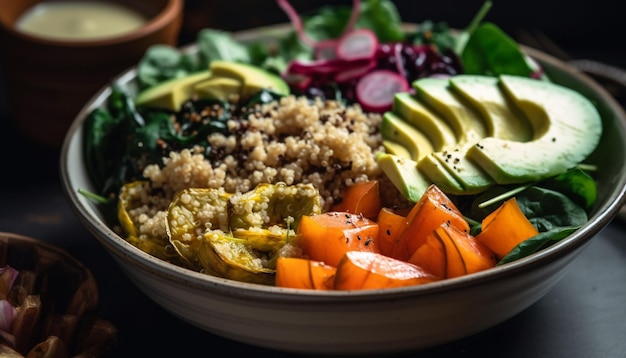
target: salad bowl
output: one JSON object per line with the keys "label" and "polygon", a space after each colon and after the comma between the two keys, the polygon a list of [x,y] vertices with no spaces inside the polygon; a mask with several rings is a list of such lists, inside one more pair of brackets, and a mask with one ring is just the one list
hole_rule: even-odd
{"label": "salad bowl", "polygon": [[[387,354],[421,350],[472,335],[499,324],[523,311],[543,297],[565,274],[569,266],[596,235],[615,217],[626,200],[626,115],[620,105],[599,85],[586,75],[550,56],[531,48],[523,47],[524,51],[539,64],[554,82],[576,90],[588,98],[597,106],[602,118],[603,131],[599,145],[587,161],[597,166],[598,196],[587,223],[566,238],[532,255],[478,273],[417,286],[357,291],[323,291],[283,288],[235,281],[190,270],[161,260],[133,246],[111,228],[97,205],[78,191],[94,189],[85,167],[85,157],[82,149],[84,120],[95,109],[103,106],[111,92],[111,86],[105,87],[84,106],[67,133],[61,152],[61,173],[63,187],[72,209],[85,226],[117,262],[127,275],[144,293],[169,312],[190,324],[217,335],[248,344],[290,353],[322,355],[356,355]],[[287,24],[237,33],[234,37],[241,41],[266,40],[285,33]],[[138,69],[131,68],[117,77],[114,83],[134,88]],[[193,45],[186,51],[195,51]]]}

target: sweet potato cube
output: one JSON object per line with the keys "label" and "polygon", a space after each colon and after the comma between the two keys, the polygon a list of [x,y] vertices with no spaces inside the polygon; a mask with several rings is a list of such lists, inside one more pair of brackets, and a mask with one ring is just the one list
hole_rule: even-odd
{"label": "sweet potato cube", "polygon": [[377,216],[381,208],[381,199],[380,195],[379,182],[375,180],[364,182],[358,182],[346,188],[343,195],[341,202],[332,206],[330,211],[347,212],[361,215],[369,219],[375,219]]}
{"label": "sweet potato cube", "polygon": [[528,219],[521,210],[515,198],[514,197],[504,202],[500,207],[483,219],[482,224],[482,231],[476,235],[476,239],[492,250],[500,258],[504,257],[515,247],[522,242],[538,234],[538,230]]}
{"label": "sweet potato cube", "polygon": [[297,245],[302,249],[303,255],[312,260],[320,261],[332,266],[337,266],[339,262],[347,251],[359,251],[380,252],[376,242],[379,230],[377,223],[360,215],[343,212],[328,212],[325,213],[307,216],[302,216],[297,233]]}
{"label": "sweet potato cube", "polygon": [[336,268],[319,261],[315,261],[303,258],[289,257],[279,257],[276,262],[276,270],[275,285],[279,287],[299,288],[321,290],[329,290],[333,288],[333,285]]}
{"label": "sweet potato cube", "polygon": [[417,285],[432,282],[439,280],[436,276],[419,267],[404,261],[397,260],[378,253],[359,251],[349,251],[344,255],[337,268],[333,287],[337,290],[347,290],[378,289]]}
{"label": "sweet potato cube", "polygon": [[415,250],[423,244],[429,234],[443,224],[447,223],[463,231],[469,232],[469,225],[467,221],[454,203],[450,200],[448,196],[435,185],[431,185],[416,204],[413,207],[407,216],[408,226],[399,237],[392,250],[391,256],[404,261],[408,260]]}
{"label": "sweet potato cube", "polygon": [[479,241],[467,232],[446,224],[443,224],[435,230],[426,238],[425,243],[418,248],[409,259],[408,261],[429,271],[441,278],[450,278],[457,277],[481,271],[495,266],[497,262],[494,253]]}
{"label": "sweet potato cube", "polygon": [[382,208],[378,215],[377,222],[379,227],[378,244],[380,253],[388,256],[392,255],[393,246],[397,244],[397,240],[404,231],[408,225],[407,217],[396,212],[389,208]]}

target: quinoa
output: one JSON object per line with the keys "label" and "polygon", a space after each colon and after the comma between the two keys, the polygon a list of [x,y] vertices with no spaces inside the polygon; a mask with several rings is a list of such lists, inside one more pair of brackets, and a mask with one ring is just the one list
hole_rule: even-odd
{"label": "quinoa", "polygon": [[[210,154],[203,148],[198,147],[171,152],[163,160],[162,164],[148,165],[142,173],[150,185],[139,186],[129,194],[138,204],[128,211],[132,221],[137,226],[139,235],[166,235],[156,239],[167,240],[164,217],[169,204],[177,193],[186,188],[221,188],[228,193],[244,193],[254,189],[259,183],[312,184],[320,192],[322,209],[326,211],[337,201],[345,188],[355,183],[376,179],[381,180],[381,190],[389,191],[391,187],[376,162],[376,153],[384,151],[380,130],[381,114],[365,112],[357,105],[347,107],[336,101],[312,100],[304,97],[286,96],[262,106],[247,118],[232,118],[228,123],[229,135],[216,133],[209,136]],[[398,200],[402,200],[401,195],[395,193]]]}

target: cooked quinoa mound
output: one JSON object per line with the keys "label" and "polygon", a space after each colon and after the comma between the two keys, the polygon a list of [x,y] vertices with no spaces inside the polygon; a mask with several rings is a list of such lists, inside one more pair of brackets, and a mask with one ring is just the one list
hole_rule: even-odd
{"label": "cooked quinoa mound", "polygon": [[162,165],[148,165],[142,174],[150,182],[150,186],[140,186],[132,192],[133,199],[142,202],[145,206],[136,206],[128,212],[133,222],[137,223],[139,235],[165,235],[165,212],[174,195],[184,188],[221,188],[228,193],[243,193],[254,189],[258,183],[284,183],[288,185],[299,183],[310,183],[318,189],[321,195],[323,209],[327,210],[339,197],[344,188],[354,183],[374,179],[385,179],[375,159],[376,153],[383,150],[380,132],[381,114],[364,113],[359,106],[346,107],[335,101],[310,100],[304,97],[286,96],[278,101],[263,105],[257,113],[247,118],[234,118],[228,121],[229,135],[213,134],[208,138],[211,148],[209,157],[205,157],[205,148],[186,149],[179,152],[172,152],[164,158]]}

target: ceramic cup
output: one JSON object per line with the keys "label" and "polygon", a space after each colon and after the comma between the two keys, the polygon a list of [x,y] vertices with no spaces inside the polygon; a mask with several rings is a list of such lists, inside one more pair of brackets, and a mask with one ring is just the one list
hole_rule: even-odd
{"label": "ceramic cup", "polygon": [[42,144],[56,147],[60,146],[71,123],[81,109],[97,91],[126,69],[136,64],[151,45],[158,44],[178,45],[178,38],[182,22],[184,0],[108,0],[136,10],[145,15],[148,21],[138,29],[113,37],[90,40],[67,40],[47,39],[40,36],[27,34],[15,28],[16,23],[25,12],[33,6],[48,0],[0,0],[0,46],[10,114],[18,128],[29,138]]}

